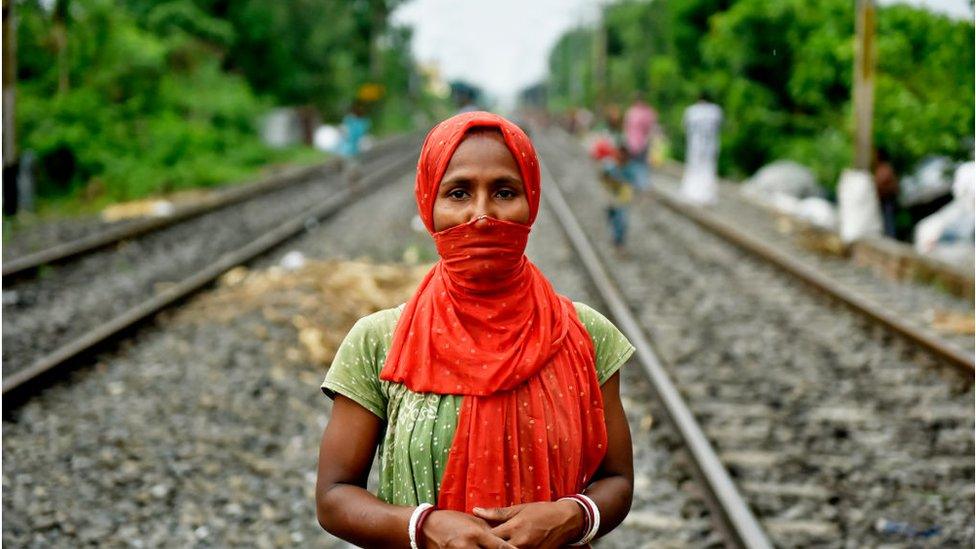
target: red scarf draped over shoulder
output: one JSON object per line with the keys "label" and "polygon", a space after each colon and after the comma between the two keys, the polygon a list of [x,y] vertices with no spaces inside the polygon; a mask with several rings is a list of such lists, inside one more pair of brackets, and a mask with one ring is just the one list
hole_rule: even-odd
{"label": "red scarf draped over shoulder", "polygon": [[[433,127],[423,145],[417,170],[415,192],[420,216],[434,238],[440,257],[407,304],[397,324],[380,379],[406,384],[411,391],[463,395],[458,424],[436,502],[439,508],[471,512],[473,507],[499,507],[538,501],[549,501],[584,490],[605,455],[607,442],[602,396],[596,375],[592,342],[569,299],[556,293],[550,282],[524,255],[531,223],[539,210],[540,170],[536,153],[527,135],[518,126],[499,116],[484,111],[457,115]],[[470,129],[497,128],[519,166],[531,212],[529,225],[488,218],[487,223],[473,221],[438,232],[433,231],[433,205],[449,161]]]}

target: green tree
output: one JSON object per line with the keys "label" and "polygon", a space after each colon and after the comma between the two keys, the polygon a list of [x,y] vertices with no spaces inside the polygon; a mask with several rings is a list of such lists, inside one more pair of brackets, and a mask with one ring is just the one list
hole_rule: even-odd
{"label": "green tree", "polygon": [[[386,90],[385,96],[374,106],[380,121],[395,125],[402,116],[403,105],[418,99],[418,92],[410,87],[410,80],[415,77],[413,62],[409,55],[410,29],[391,26],[388,17],[403,0],[198,0],[198,4],[209,14],[227,21],[235,31],[224,65],[229,69],[242,72],[257,92],[271,97],[278,105],[312,105],[327,118],[334,120],[341,117],[353,101],[360,86],[369,83],[379,84]],[[395,112],[388,115],[384,112],[388,105]]]}
{"label": "green tree", "polygon": [[[788,157],[810,166],[826,186],[833,187],[841,169],[850,165],[852,154],[851,92],[854,36],[854,10],[850,0],[777,0],[657,0],[653,2],[622,1],[605,7],[603,15],[608,35],[608,86],[611,101],[624,102],[635,89],[643,90],[658,109],[667,132],[678,142],[682,141],[681,114],[700,92],[708,92],[726,113],[720,168],[727,174],[744,177],[770,161]],[[974,116],[974,37],[972,21],[957,21],[903,4],[878,9],[878,64],[874,131],[876,146],[886,148],[899,168],[905,170],[928,154],[944,154],[957,158],[969,157]],[[574,81],[570,73],[592,74],[592,56],[570,56],[572,40],[592,36],[593,29],[574,29],[564,35],[550,54],[549,107],[559,109],[581,104],[595,109],[593,94],[571,96],[565,83]]]}
{"label": "green tree", "polygon": [[373,103],[374,126],[384,131],[410,128],[415,110],[437,108],[424,93],[410,56],[410,30],[388,25],[389,13],[400,0],[240,0],[59,0],[53,3],[30,0],[18,1],[17,127],[21,150],[34,150],[39,158],[41,196],[67,195],[84,188],[114,200],[240,179],[267,163],[284,159],[295,151],[272,151],[259,142],[255,125],[260,116],[275,104],[318,109],[328,119],[338,119],[347,110],[364,83],[386,92]]}

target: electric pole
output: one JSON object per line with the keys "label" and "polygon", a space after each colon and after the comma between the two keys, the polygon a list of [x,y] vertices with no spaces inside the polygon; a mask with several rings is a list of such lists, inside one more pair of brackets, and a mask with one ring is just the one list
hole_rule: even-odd
{"label": "electric pole", "polygon": [[595,38],[594,65],[594,79],[596,99],[596,110],[599,120],[603,118],[604,111],[606,100],[607,68],[607,30],[604,18],[604,7],[603,2],[598,2],[598,17],[596,34]]}
{"label": "electric pole", "polygon": [[[2,0],[2,46],[3,50],[2,57],[3,61],[2,76],[2,156],[4,169],[16,162],[16,149],[14,117],[15,113],[16,46],[15,27],[13,22],[14,8],[14,0]],[[9,180],[7,184],[13,184]]]}
{"label": "electric pole", "polygon": [[854,155],[854,167],[859,170],[869,171],[871,167],[873,148],[872,120],[873,116],[875,68],[876,61],[875,32],[876,13],[874,0],[857,0],[854,90],[855,146]]}

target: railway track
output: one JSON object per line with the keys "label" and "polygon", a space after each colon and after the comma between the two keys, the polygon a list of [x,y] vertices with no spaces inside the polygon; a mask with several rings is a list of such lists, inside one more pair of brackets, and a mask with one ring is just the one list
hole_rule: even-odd
{"label": "railway track", "polygon": [[[721,461],[774,545],[876,546],[888,543],[967,545],[973,542],[973,450],[972,371],[892,333],[861,314],[835,306],[750,253],[746,253],[657,200],[638,200],[632,209],[631,241],[626,256],[598,246],[598,253],[642,327],[650,333],[668,371]],[[594,172],[577,147],[549,134],[541,140],[541,152],[589,235],[605,235],[602,209],[591,200],[598,187]]]}
{"label": "railway track", "polygon": [[[635,501],[624,524],[601,542],[602,547],[833,546],[972,544],[972,381],[843,308],[830,307],[778,272],[712,236],[665,208],[655,207],[635,216],[631,251],[619,257],[602,245],[603,215],[591,166],[577,151],[544,134],[536,140],[547,169],[545,184],[562,191],[581,230],[563,228],[557,198],[548,189],[527,252],[562,293],[608,312],[643,350],[622,371],[622,398],[632,427],[635,452]],[[315,454],[325,405],[316,388],[322,373],[269,373],[268,359],[281,351],[275,340],[293,337],[265,315],[233,314],[225,321],[207,320],[214,305],[205,294],[195,299],[194,320],[168,321],[158,329],[144,330],[133,344],[98,357],[101,366],[24,404],[17,422],[4,424],[4,465],[4,540],[9,543],[148,542],[299,544],[326,539],[311,519],[308,460]],[[358,195],[320,223],[301,230],[287,247],[309,258],[366,256],[378,261],[436,257],[428,238],[408,229],[415,214],[410,184],[404,177],[398,185]],[[580,266],[579,249],[566,234],[582,232],[595,244],[586,261],[610,282],[597,283]],[[280,262],[285,249],[253,261],[258,270]],[[643,339],[649,339],[660,357],[656,375],[644,374],[654,361]],[[886,524],[910,523],[909,534],[885,533]],[[674,381],[670,396],[660,398],[664,373]],[[697,423],[699,449],[688,450],[688,435]],[[287,308],[271,316],[292,325]],[[674,425],[654,422],[651,417],[675,417]],[[71,474],[56,473],[68,461]]]}
{"label": "railway track", "polygon": [[[292,402],[297,388],[278,394],[261,360],[248,358],[268,344],[253,340],[253,319],[244,313],[238,315],[246,325],[203,321],[181,331],[177,327],[144,330],[133,344],[99,357],[100,366],[29,401],[19,410],[16,423],[5,423],[5,507],[14,517],[5,522],[5,541],[12,542],[26,536],[49,543],[71,543],[79,539],[128,542],[139,539],[234,541],[249,526],[225,526],[246,503],[226,503],[243,479],[254,474],[254,457],[241,464],[232,456],[213,472],[207,464],[219,450],[199,446],[214,445],[278,416],[265,407],[272,402]],[[602,543],[606,547],[683,547],[721,544],[725,538],[718,532],[680,448],[684,445],[674,431],[652,421],[664,411],[653,399],[650,384],[636,364],[625,367],[622,394],[634,432],[638,487],[633,513],[627,522]],[[424,246],[421,257],[434,257],[428,237],[407,230],[414,214],[410,184],[403,184],[394,190],[369,193],[289,243],[289,249],[311,257],[368,255],[379,261],[400,260],[405,253]],[[560,229],[547,199],[528,251],[559,288],[576,299],[596,304],[601,301],[578,265],[577,256]],[[307,446],[297,461],[287,456],[266,458],[285,464],[281,479],[265,468],[256,481],[272,484],[259,493],[275,495],[261,507],[294,508],[293,495],[280,495],[280,486],[289,486],[299,479],[288,467],[301,467],[314,452],[321,422],[308,418]],[[261,448],[291,448],[295,439],[296,412],[289,411],[281,424],[263,427]],[[216,482],[214,496],[185,473],[160,475],[152,459],[131,460],[145,451],[165,459],[167,471],[212,471],[208,475],[230,479]],[[188,499],[211,502],[206,507],[226,510],[212,518],[200,519],[212,532],[191,521],[182,526],[185,515],[172,509]],[[238,406],[233,395],[220,396],[220,413],[215,415],[213,390],[203,379],[219,378],[219,387],[235,387],[232,394],[262,394],[255,403]],[[68,475],[41,475],[68,454],[74,472]],[[323,533],[301,529],[282,533],[285,540],[323,538]],[[181,441],[193,441],[191,450],[176,441],[175,454],[162,448],[178,428]],[[304,387],[314,398],[314,407],[297,407],[302,414],[314,414],[324,403],[312,387]],[[63,434],[49,440],[41,454],[32,438],[54,430]],[[55,493],[72,501],[56,512],[44,502]],[[147,517],[168,517],[162,521],[139,518],[127,502],[148,506]],[[257,269],[279,263],[284,250],[254,262]],[[280,526],[260,521],[262,535],[273,539]],[[119,480],[120,469],[127,478],[146,478],[144,487]],[[217,309],[200,296],[196,311]],[[248,417],[243,425],[227,426],[228,418]],[[125,440],[120,455],[105,452]],[[247,451],[250,445],[242,440],[238,444]],[[113,473],[97,473],[103,467]]]}
{"label": "railway track", "polygon": [[[976,347],[971,328],[974,312],[972,299],[968,297],[959,298],[930,286],[897,282],[878,275],[869,268],[855,266],[847,259],[833,254],[816,252],[814,243],[803,243],[812,236],[785,234],[777,227],[787,220],[781,216],[771,215],[769,210],[742,197],[723,182],[720,201],[715,207],[701,208],[686,203],[678,195],[678,179],[666,172],[655,174],[655,185],[648,191],[648,196],[713,233],[797,278],[823,294],[847,306],[938,357],[967,371],[973,372]],[[938,322],[939,317],[969,321],[970,330],[952,330],[952,322]],[[573,146],[569,135],[561,132],[553,136],[564,146]]]}
{"label": "railway track", "polygon": [[580,258],[581,262],[620,328],[636,348],[635,355],[652,385],[657,398],[662,404],[673,427],[678,431],[691,458],[690,462],[700,483],[704,488],[714,517],[720,520],[719,526],[732,545],[757,549],[772,548],[767,535],[743,499],[729,473],[719,460],[717,454],[663,367],[658,356],[608,272],[562,194],[557,183],[543,163],[544,173],[550,184],[545,190],[549,205]]}
{"label": "railway track", "polygon": [[[31,241],[28,246],[11,241],[12,247],[31,250],[3,260],[2,269],[4,287],[24,277],[36,276],[38,268],[64,262],[128,240],[134,239],[201,216],[267,194],[286,189],[309,180],[334,175],[341,166],[341,159],[334,159],[324,165],[290,168],[280,171],[254,183],[233,186],[213,194],[196,203],[176,209],[170,215],[115,222],[92,222],[80,224],[73,229],[81,234],[70,237],[59,237],[32,235],[21,239]],[[360,161],[369,162],[417,136],[406,134],[387,139],[363,154]]]}
{"label": "railway track", "polygon": [[[72,243],[55,248],[72,252],[68,255],[42,254],[49,259],[73,262],[41,272],[39,277],[17,280],[4,293],[16,297],[4,306],[4,368],[3,393],[8,399],[5,410],[30,394],[31,386],[52,379],[51,373],[79,356],[126,333],[130,328],[203,287],[234,266],[245,263],[327,217],[373,186],[383,184],[392,174],[406,169],[415,158],[418,136],[397,139],[363,168],[369,173],[352,187],[336,172],[331,179],[304,182],[291,179],[258,185],[223,200],[209,202],[163,223],[157,220],[104,233],[97,245],[83,246]],[[22,263],[21,275],[36,270],[37,257]],[[105,248],[114,243],[118,249]]]}

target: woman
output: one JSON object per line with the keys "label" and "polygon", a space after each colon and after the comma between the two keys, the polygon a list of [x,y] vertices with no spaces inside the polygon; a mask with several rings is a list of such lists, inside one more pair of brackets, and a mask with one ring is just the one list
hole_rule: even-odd
{"label": "woman", "polygon": [[[523,254],[540,199],[540,170],[533,146],[522,130],[502,117],[484,112],[462,113],[438,124],[427,136],[420,154],[415,189],[419,212],[441,256],[407,304],[370,315],[357,322],[340,347],[321,388],[336,401],[320,447],[316,493],[318,522],[329,532],[364,547],[555,547],[592,539],[613,529],[628,513],[632,495],[632,458],[629,428],[620,401],[618,369],[634,351],[628,340],[599,313],[555,293],[550,283]],[[377,446],[379,450],[380,486],[375,496],[364,488]]]}

